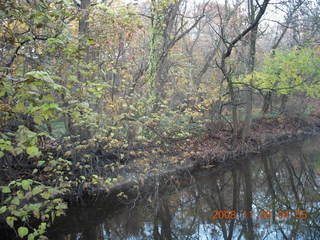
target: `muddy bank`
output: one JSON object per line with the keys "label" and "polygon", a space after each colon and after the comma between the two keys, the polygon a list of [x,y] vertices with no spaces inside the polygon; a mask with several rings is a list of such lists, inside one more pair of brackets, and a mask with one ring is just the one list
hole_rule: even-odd
{"label": "muddy bank", "polygon": [[[150,192],[154,192],[155,188],[158,190],[164,186],[169,186],[170,184],[178,179],[182,179],[189,176],[197,171],[205,169],[210,169],[211,171],[222,172],[236,166],[237,164],[241,164],[241,160],[258,154],[276,151],[279,146],[284,144],[303,140],[309,137],[315,136],[320,133],[320,127],[316,124],[312,127],[308,126],[308,128],[264,138],[260,143],[243,145],[235,150],[233,151],[213,152],[204,156],[193,156],[178,164],[172,165],[155,173],[150,173],[139,175],[133,180],[124,180],[114,185],[106,191],[105,189],[97,189],[86,191],[84,190],[81,197],[74,195],[67,198],[70,204],[79,204],[89,206],[107,202],[114,207],[119,201],[120,198],[125,202],[132,199],[136,199]],[[119,193],[123,193],[123,197],[119,197]]]}

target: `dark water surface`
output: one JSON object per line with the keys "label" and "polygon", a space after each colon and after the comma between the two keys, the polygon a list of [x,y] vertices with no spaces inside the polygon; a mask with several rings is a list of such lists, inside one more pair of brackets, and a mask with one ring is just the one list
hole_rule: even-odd
{"label": "dark water surface", "polygon": [[154,186],[154,191],[134,200],[125,202],[120,208],[107,201],[92,207],[72,209],[66,217],[59,219],[56,225],[49,230],[48,238],[54,240],[123,240],[130,239],[134,240],[151,239],[172,240],[176,239],[187,240],[232,239],[308,239],[313,240],[320,239],[320,137],[315,137],[302,142],[293,143],[278,147],[270,152],[242,161],[231,169],[205,169],[185,179],[176,180],[166,186],[164,190],[158,186]]}

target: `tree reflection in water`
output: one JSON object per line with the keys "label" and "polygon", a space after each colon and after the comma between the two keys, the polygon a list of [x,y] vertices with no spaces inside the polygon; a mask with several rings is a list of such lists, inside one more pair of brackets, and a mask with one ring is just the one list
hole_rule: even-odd
{"label": "tree reflection in water", "polygon": [[[202,239],[303,239],[320,239],[320,193],[319,189],[320,179],[320,149],[318,149],[320,138],[314,138],[308,141],[287,145],[282,147],[272,153],[267,153],[242,162],[233,169],[224,172],[206,171],[194,174],[192,183],[183,187],[178,185],[175,190],[160,193],[158,188],[144,200],[112,212],[104,212],[103,209],[95,210],[78,209],[78,213],[74,213],[60,220],[60,223],[50,230],[49,239],[66,240],[123,240],[127,239],[142,240],[146,239],[165,240],[178,239],[185,240]],[[239,214],[235,219],[217,220],[211,220],[213,210],[236,210]],[[300,219],[295,217],[295,210],[304,210],[308,213],[308,219]],[[259,219],[260,210],[271,211],[270,219]],[[278,210],[284,211],[288,210],[290,214],[288,218],[279,219]],[[252,217],[248,214],[244,218],[243,211],[252,212]]]}

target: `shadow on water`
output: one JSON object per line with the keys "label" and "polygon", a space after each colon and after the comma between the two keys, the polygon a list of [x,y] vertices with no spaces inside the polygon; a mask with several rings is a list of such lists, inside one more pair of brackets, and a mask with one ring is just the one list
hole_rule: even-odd
{"label": "shadow on water", "polygon": [[166,191],[160,191],[156,185],[155,191],[143,197],[139,200],[135,199],[125,206],[118,209],[110,203],[89,208],[75,208],[65,217],[58,220],[57,224],[50,229],[48,237],[55,240],[123,240],[127,239],[138,240],[148,239],[163,240],[179,239],[183,240],[222,239],[320,239],[320,137],[282,146],[275,150],[244,161],[234,168],[226,171],[208,170],[201,171],[190,176],[188,182],[182,179],[166,187]]}

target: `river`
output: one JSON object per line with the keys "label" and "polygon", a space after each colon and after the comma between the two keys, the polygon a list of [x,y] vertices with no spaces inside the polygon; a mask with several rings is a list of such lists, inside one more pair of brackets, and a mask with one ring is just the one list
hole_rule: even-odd
{"label": "river", "polygon": [[93,204],[89,207],[75,207],[70,210],[67,216],[58,219],[56,223],[49,231],[48,235],[49,239],[58,240],[140,240],[148,239],[165,240],[177,239],[186,240],[235,239],[305,239],[315,240],[320,238],[320,137],[314,137],[307,140],[283,145],[261,154],[240,161],[231,168],[209,169],[204,169],[180,179],[175,179],[165,186],[154,186],[154,191],[147,193],[130,200],[120,199],[121,207],[108,202]]}

